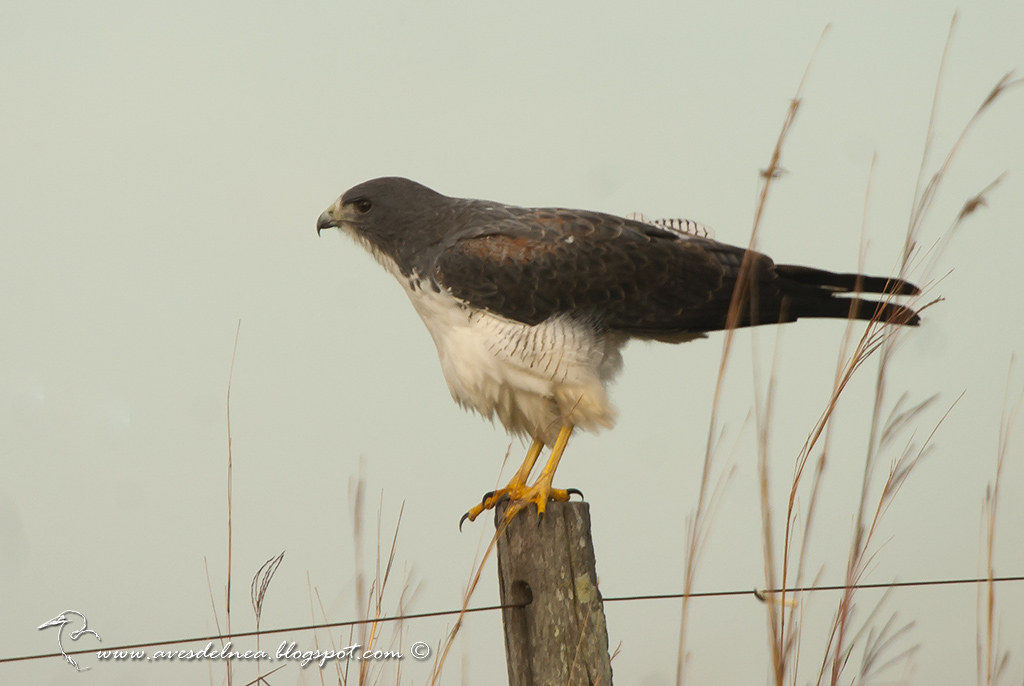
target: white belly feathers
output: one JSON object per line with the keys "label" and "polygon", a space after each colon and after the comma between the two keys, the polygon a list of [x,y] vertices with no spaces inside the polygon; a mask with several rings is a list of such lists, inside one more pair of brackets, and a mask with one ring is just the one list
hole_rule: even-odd
{"label": "white belly feathers", "polygon": [[624,341],[621,337],[597,336],[588,328],[565,318],[554,318],[532,327],[485,311],[472,309],[446,292],[435,292],[429,283],[400,278],[414,307],[425,323],[437,347],[443,373],[453,397],[459,404],[492,419],[496,417],[511,432],[541,439],[550,446],[564,421],[591,430],[608,427],[614,423],[615,411],[608,401],[604,386],[621,369],[622,359],[619,350]]}

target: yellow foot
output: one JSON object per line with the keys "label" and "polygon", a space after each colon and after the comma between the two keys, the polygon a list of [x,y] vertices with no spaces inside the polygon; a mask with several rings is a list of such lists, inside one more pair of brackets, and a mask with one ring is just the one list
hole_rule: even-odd
{"label": "yellow foot", "polygon": [[506,523],[512,519],[527,506],[532,503],[536,505],[539,517],[543,517],[548,501],[564,502],[569,500],[571,495],[575,494],[583,498],[582,492],[576,488],[564,489],[553,489],[549,483],[543,483],[539,480],[535,485],[528,487],[522,484],[511,483],[505,488],[486,493],[481,502],[472,508],[462,516],[459,524],[460,532],[464,522],[468,520],[472,522],[485,511],[493,509],[502,501],[509,500],[509,505],[505,512],[504,519]]}
{"label": "yellow foot", "polygon": [[567,501],[572,493],[577,493],[582,499],[583,495],[578,489],[552,489],[551,482],[561,457],[573,429],[573,425],[566,423],[561,427],[548,461],[534,484],[528,487],[526,482],[543,447],[543,442],[539,439],[535,439],[528,452],[523,464],[505,488],[486,494],[479,505],[475,506],[462,517],[459,524],[461,532],[462,525],[467,519],[473,521],[485,510],[493,509],[502,500],[509,499],[509,505],[503,517],[507,525],[521,510],[531,503],[536,504],[539,518],[543,516],[548,501]]}

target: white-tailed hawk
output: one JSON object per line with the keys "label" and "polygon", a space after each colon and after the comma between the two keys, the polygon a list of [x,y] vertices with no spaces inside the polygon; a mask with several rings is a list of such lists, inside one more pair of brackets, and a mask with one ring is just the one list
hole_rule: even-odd
{"label": "white-tailed hawk", "polygon": [[[613,425],[615,414],[605,388],[622,367],[621,347],[632,338],[681,343],[724,328],[744,258],[749,259],[749,293],[734,319],[737,327],[790,322],[801,318],[874,319],[893,324],[918,325],[919,317],[911,308],[891,302],[892,297],[918,294],[918,288],[904,280],[776,264],[767,256],[711,240],[702,226],[686,221],[646,221],[581,210],[518,207],[488,201],[447,197],[409,179],[390,177],[367,181],[348,190],[318,218],[317,231],[338,226],[365,247],[401,283],[436,344],[444,376],[455,401],[489,418],[497,418],[510,432],[533,438],[525,460],[506,488],[489,494],[463,517],[471,520],[506,496],[511,499],[509,519],[532,501],[542,515],[548,500],[567,500],[572,490],[552,489],[551,480],[573,428],[593,430]],[[548,462],[532,486],[527,480],[544,446],[553,448]],[[883,294],[877,301],[848,296],[854,292]]]}

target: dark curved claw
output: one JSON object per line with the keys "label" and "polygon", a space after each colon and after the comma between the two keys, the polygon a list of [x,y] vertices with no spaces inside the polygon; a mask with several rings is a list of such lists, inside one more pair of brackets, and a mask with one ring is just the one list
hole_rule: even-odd
{"label": "dark curved claw", "polygon": [[491,490],[493,491],[489,491],[484,494],[481,500],[481,505],[483,506],[489,498],[490,498],[494,495],[495,491]]}
{"label": "dark curved claw", "polygon": [[463,524],[469,517],[469,512],[466,512],[461,518],[459,524],[459,530],[461,534]]}
{"label": "dark curved claw", "polygon": [[582,501],[584,498],[583,492],[578,489],[574,488],[566,488],[566,493],[570,496],[574,494],[579,495]]}

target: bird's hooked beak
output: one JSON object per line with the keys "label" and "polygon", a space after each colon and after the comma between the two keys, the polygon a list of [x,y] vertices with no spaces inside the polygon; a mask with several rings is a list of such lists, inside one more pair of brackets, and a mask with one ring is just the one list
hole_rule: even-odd
{"label": "bird's hooked beak", "polygon": [[341,226],[344,220],[341,204],[341,199],[339,198],[319,216],[316,226],[318,237],[322,230],[328,228],[336,228]]}
{"label": "bird's hooked beak", "polygon": [[64,624],[68,621],[63,613],[41,625],[36,629],[42,629],[47,628],[53,626],[59,626]]}

